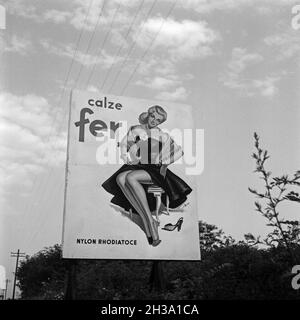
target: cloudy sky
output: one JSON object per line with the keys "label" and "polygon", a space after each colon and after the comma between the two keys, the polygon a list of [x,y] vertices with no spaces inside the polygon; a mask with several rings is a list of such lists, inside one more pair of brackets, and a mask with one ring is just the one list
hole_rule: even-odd
{"label": "cloudy sky", "polygon": [[[246,233],[251,232],[256,235],[264,235],[268,230],[263,219],[254,210],[254,197],[247,191],[248,186],[260,187],[260,180],[253,173],[254,163],[250,156],[253,151],[253,132],[257,130],[263,144],[271,155],[268,166],[275,174],[292,173],[299,169],[300,152],[299,113],[299,75],[300,31],[291,27],[292,8],[298,1],[280,0],[130,0],[0,0],[0,4],[6,7],[6,29],[1,31],[0,151],[1,160],[0,173],[0,263],[6,267],[8,277],[12,276],[14,260],[10,256],[10,252],[19,249],[31,255],[46,246],[61,242],[68,96],[72,88],[143,98],[183,102],[193,106],[197,127],[205,129],[205,170],[198,180],[199,218],[216,225],[238,240]],[[298,207],[281,208],[284,216],[299,217]]]}

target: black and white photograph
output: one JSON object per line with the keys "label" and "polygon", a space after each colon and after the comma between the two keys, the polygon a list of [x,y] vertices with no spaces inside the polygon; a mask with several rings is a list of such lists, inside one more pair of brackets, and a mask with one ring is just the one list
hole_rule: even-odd
{"label": "black and white photograph", "polygon": [[277,300],[294,301],[300,298],[300,1],[294,0],[12,0],[0,0],[0,304],[14,308],[14,303],[33,306],[32,301],[57,301],[76,314],[80,304],[64,305],[63,300],[94,301],[89,309],[80,309],[87,319],[96,319],[100,316],[129,317],[148,315],[200,316],[210,301],[264,301]]}

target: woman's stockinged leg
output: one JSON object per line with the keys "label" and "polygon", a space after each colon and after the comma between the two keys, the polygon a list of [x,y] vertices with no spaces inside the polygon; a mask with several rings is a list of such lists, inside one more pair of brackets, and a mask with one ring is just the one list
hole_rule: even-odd
{"label": "woman's stockinged leg", "polygon": [[130,172],[126,175],[126,179],[125,186],[129,188],[136,201],[137,201],[142,209],[142,213],[147,220],[149,228],[153,238],[153,245],[157,245],[160,243],[159,236],[156,223],[152,217],[152,215],[148,203],[145,191],[142,185],[143,182],[147,182],[152,181],[150,175],[146,171],[142,170],[138,170]]}
{"label": "woman's stockinged leg", "polygon": [[140,215],[144,225],[145,230],[147,237],[151,237],[152,235],[150,229],[149,231],[148,221],[144,216],[143,209],[135,198],[131,191],[131,189],[126,186],[125,187],[126,178],[127,174],[128,174],[133,171],[127,171],[120,173],[117,177],[117,183],[121,189],[126,198],[139,214]]}

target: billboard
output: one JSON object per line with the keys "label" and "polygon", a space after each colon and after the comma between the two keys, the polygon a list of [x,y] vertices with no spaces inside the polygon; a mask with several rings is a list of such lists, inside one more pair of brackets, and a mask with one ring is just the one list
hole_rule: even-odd
{"label": "billboard", "polygon": [[203,171],[203,130],[194,128],[192,108],[188,105],[139,99],[127,97],[75,90],[71,93],[70,102],[65,195],[63,233],[63,258],[121,259],[199,260],[200,256],[196,188],[196,179]]}

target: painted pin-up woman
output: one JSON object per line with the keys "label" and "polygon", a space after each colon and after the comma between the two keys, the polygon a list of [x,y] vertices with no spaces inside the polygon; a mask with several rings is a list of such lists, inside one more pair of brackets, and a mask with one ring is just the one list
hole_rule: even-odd
{"label": "painted pin-up woman", "polygon": [[[169,208],[176,208],[186,201],[188,195],[192,190],[184,181],[166,167],[181,157],[183,154],[182,150],[167,133],[163,132],[158,126],[167,120],[167,112],[161,107],[156,105],[149,108],[147,112],[142,113],[139,117],[140,124],[130,128],[127,134],[120,143],[121,153],[121,157],[125,163],[121,168],[101,185],[108,192],[114,195],[111,202],[127,210],[131,209],[141,217],[149,243],[153,246],[157,246],[161,241],[159,238],[157,221],[153,219],[151,212],[155,207],[155,201],[150,195],[145,192],[145,184],[153,183],[163,188],[169,199]],[[165,196],[161,200],[165,205]]]}

